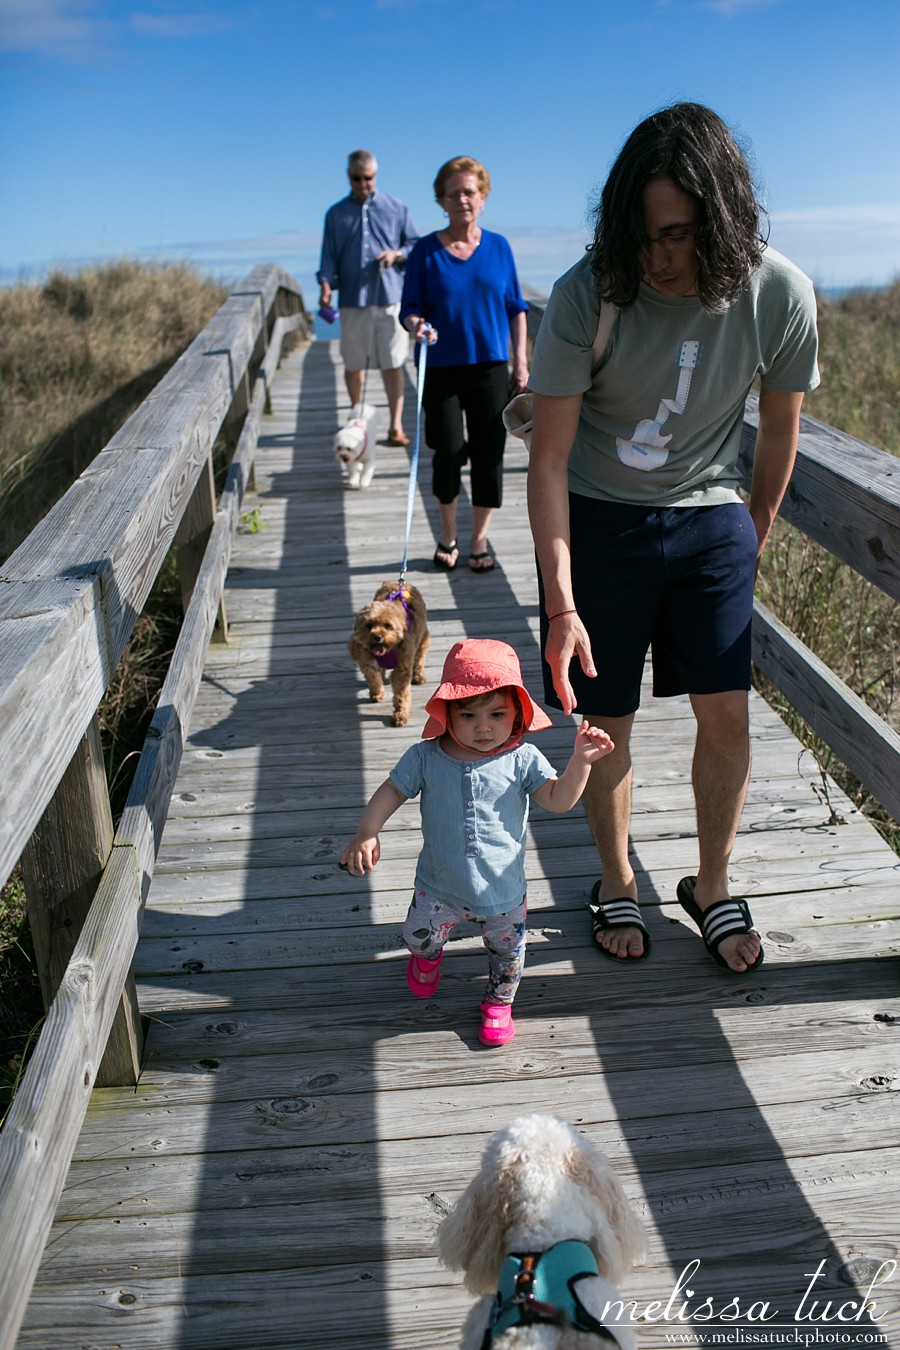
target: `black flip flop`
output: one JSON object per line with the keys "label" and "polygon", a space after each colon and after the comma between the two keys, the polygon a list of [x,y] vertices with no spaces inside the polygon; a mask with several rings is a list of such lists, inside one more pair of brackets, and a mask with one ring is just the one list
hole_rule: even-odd
{"label": "black flip flop", "polygon": [[[451,571],[455,569],[459,561],[458,552],[458,543],[456,539],[448,547],[439,542],[434,554],[433,559],[434,566],[441,570]],[[439,558],[439,554],[451,555],[454,551],[457,552],[457,558],[454,562],[450,563],[443,561]]]}
{"label": "black flip flop", "polygon": [[[650,935],[642,920],[637,902],[632,897],[622,897],[601,905],[598,898],[601,882],[597,881],[592,889],[591,900],[588,906],[592,914],[592,938],[597,949],[602,956],[618,962],[643,960],[648,956],[651,948]],[[599,933],[633,926],[641,931],[643,938],[643,951],[640,956],[630,956],[622,957],[602,947],[596,940]]]}
{"label": "black flip flop", "polygon": [[764,957],[762,947],[756,960],[743,971],[735,971],[719,953],[719,947],[726,938],[737,935],[752,934],[758,937],[747,902],[743,899],[731,898],[716,903],[705,911],[701,911],[694,898],[696,877],[689,876],[681,879],[676,887],[676,896],[681,906],[698,927],[707,950],[719,966],[736,975],[744,975],[762,964]]}

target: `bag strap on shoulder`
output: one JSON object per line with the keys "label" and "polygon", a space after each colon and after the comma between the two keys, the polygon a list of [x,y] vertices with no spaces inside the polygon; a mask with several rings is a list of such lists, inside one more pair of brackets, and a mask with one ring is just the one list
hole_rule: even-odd
{"label": "bag strap on shoulder", "polygon": [[592,348],[592,375],[596,374],[608,346],[614,323],[618,313],[618,308],[610,303],[601,303],[597,331]]}

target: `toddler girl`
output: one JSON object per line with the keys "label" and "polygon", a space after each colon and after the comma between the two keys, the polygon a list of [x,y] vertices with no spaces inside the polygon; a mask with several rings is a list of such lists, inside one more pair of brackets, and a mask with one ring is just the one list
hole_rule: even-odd
{"label": "toddler girl", "polygon": [[441,685],[425,706],[430,715],[420,742],[409,748],[366,806],[355,835],[343,852],[340,865],[356,876],[374,868],[380,858],[379,830],[402,803],[420,793],[423,844],[417,865],[414,894],[402,935],[410,953],[406,979],[414,995],[425,998],[437,992],[444,945],[460,920],[478,923],[488,955],[489,979],[481,1007],[480,1041],[492,1047],[510,1041],[516,1032],[510,1011],[524,966],[526,907],[524,856],[529,797],[553,812],[567,812],[581,797],[593,763],[615,747],[606,732],[583,721],[577,732],[572,756],[560,778],[538,748],[521,741],[522,732],[544,729],[552,724],[524,689],[517,654],[504,642],[474,638],[454,644],[445,660]]}

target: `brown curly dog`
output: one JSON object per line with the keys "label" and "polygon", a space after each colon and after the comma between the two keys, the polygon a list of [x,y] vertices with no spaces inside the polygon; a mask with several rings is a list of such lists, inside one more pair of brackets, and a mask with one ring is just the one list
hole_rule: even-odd
{"label": "brown curly dog", "polygon": [[425,657],[430,643],[425,602],[416,587],[404,584],[401,595],[395,583],[383,582],[372,601],[357,613],[348,649],[366,681],[371,702],[381,702],[384,695],[385,678],[389,673],[393,696],[392,724],[397,727],[405,726],[409,720],[411,704],[411,684],[425,684]]}

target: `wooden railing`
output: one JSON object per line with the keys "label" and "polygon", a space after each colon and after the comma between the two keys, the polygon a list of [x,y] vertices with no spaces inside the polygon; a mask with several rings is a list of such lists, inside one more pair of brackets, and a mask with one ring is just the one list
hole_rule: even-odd
{"label": "wooden railing", "polygon": [[[900,599],[900,459],[803,415],[797,461],[779,515],[896,601]],[[900,737],[758,600],[754,604],[753,659],[759,670],[778,688],[816,734],[895,820],[900,820]],[[747,402],[739,462],[745,485],[749,490],[758,421],[758,397],[752,393]],[[533,343],[547,302],[545,297],[528,290],[528,332]]]}
{"label": "wooden railing", "polygon": [[[311,336],[311,323],[298,284],[277,266],[263,266],[250,273],[151,394],[0,571],[0,762],[3,766],[3,805],[0,811],[0,886],[20,859],[47,1016],[38,1042],[0,1135],[0,1350],[13,1347],[93,1086],[137,1082],[142,1048],[140,1016],[130,971],[158,848],[209,641],[216,626],[224,638],[223,585],[244,491],[249,484],[270,378],[291,335]],[[175,544],[185,612],[180,634],[122,816],[114,834],[101,752],[96,711],[171,545]],[[216,501],[211,452],[221,434],[235,447],[228,478]]]}

